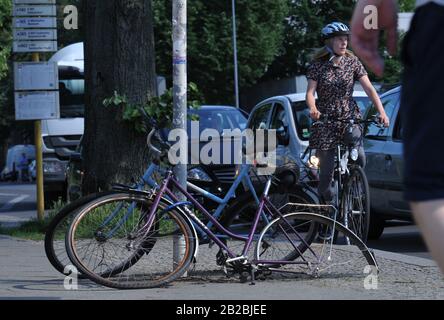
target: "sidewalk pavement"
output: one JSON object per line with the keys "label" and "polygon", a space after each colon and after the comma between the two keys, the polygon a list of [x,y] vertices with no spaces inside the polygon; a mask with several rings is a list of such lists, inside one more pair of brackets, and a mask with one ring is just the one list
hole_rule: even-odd
{"label": "sidewalk pavement", "polygon": [[78,280],[78,290],[64,290],[64,276],[56,272],[46,259],[42,242],[22,240],[0,235],[0,299],[80,299],[84,300],[101,299],[124,300],[128,299],[173,300],[284,300],[311,299],[444,299],[444,279],[433,261],[426,259],[380,251],[375,252],[381,271],[378,280],[378,288],[374,290],[366,290],[363,283],[358,285],[339,279],[320,279],[299,276],[275,277],[262,281],[257,281],[256,285],[242,284],[235,278],[226,278],[214,260],[215,252],[202,250],[194,271],[189,273],[189,277],[172,283],[166,288],[121,291],[99,286],[87,280]]}

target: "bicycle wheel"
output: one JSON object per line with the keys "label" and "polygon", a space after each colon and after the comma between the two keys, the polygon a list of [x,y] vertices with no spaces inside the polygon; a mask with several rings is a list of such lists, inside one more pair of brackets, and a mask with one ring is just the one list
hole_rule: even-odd
{"label": "bicycle wheel", "polygon": [[[236,234],[243,234],[247,235],[251,228],[256,213],[258,209],[258,205],[255,199],[251,193],[246,193],[234,201],[236,202],[225,211],[221,219],[221,222],[224,227]],[[271,203],[282,213],[286,213],[294,211],[294,206],[287,206],[287,204],[313,204],[312,199],[302,192],[285,193],[272,189],[270,191],[268,196]],[[268,221],[260,220],[257,228],[258,232],[263,229],[272,218],[267,216]]]}
{"label": "bicycle wheel", "polygon": [[344,184],[341,200],[341,218],[344,225],[352,231],[365,243],[367,242],[370,222],[370,194],[368,182],[364,170],[358,166],[352,166],[348,177]]}
{"label": "bicycle wheel", "polygon": [[[76,267],[89,278],[99,284],[114,288],[126,289],[159,287],[181,276],[187,269],[192,260],[196,247],[196,239],[189,222],[178,209],[167,210],[170,203],[166,200],[161,201],[156,211],[153,226],[150,231],[143,227],[148,219],[147,215],[152,205],[152,201],[141,195],[121,193],[102,197],[88,204],[80,210],[70,226],[66,239],[68,255]],[[173,251],[173,246],[181,245],[180,250]]]}
{"label": "bicycle wheel", "polygon": [[82,207],[89,202],[106,195],[117,193],[113,191],[106,191],[104,192],[88,195],[70,203],[61,209],[53,218],[48,226],[45,235],[44,243],[45,253],[52,266],[60,273],[64,274],[66,267],[72,264],[67,254],[65,244],[65,236],[68,230],[70,224],[78,209]]}
{"label": "bicycle wheel", "polygon": [[[256,264],[261,267],[280,272],[305,273],[314,276],[323,276],[351,278],[362,277],[365,271],[369,269],[373,272],[377,272],[377,264],[374,257],[364,243],[352,232],[339,223],[327,217],[312,213],[300,212],[287,214],[282,218],[276,219],[264,228],[259,238],[255,251]],[[310,244],[303,242],[304,237],[297,231],[297,227],[316,222],[318,229],[324,233],[322,239],[318,238]],[[333,235],[337,231],[342,233],[350,239],[350,245],[337,245],[333,243]],[[298,259],[286,259],[281,257],[293,256],[296,250]],[[326,229],[330,233],[330,237],[325,237]],[[274,268],[278,265],[279,269]]]}
{"label": "bicycle wheel", "polygon": [[[235,234],[241,234],[247,236],[252,227],[253,220],[258,208],[257,202],[252,195],[249,193],[244,196],[240,197],[235,205],[227,211],[226,215],[223,217],[222,224],[230,231]],[[291,212],[297,209],[309,209],[305,205],[313,204],[313,200],[309,196],[302,192],[283,193],[275,189],[271,189],[269,195],[269,201],[283,214]],[[313,241],[317,228],[314,223],[308,223],[297,227],[298,232],[303,235],[305,243],[310,243]],[[258,236],[263,229],[274,217],[267,216],[268,221],[267,221],[261,217],[257,229]],[[280,258],[286,260],[292,260],[298,257],[298,251],[295,251]],[[303,252],[305,248],[302,243],[299,249]]]}

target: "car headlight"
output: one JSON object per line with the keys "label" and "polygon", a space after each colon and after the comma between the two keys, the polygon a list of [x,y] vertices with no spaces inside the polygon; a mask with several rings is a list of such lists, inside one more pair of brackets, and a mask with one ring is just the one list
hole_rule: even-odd
{"label": "car headlight", "polygon": [[350,156],[353,161],[356,161],[358,159],[359,155],[358,150],[355,148],[354,147],[351,151]]}
{"label": "car headlight", "polygon": [[203,169],[198,168],[194,168],[189,170],[187,175],[188,179],[198,180],[203,181],[210,182],[213,180],[208,176],[209,175],[202,170]]}
{"label": "car headlight", "polygon": [[44,161],[43,164],[43,172],[46,173],[53,174],[57,174],[64,173],[65,171],[65,166],[63,163],[56,161]]}

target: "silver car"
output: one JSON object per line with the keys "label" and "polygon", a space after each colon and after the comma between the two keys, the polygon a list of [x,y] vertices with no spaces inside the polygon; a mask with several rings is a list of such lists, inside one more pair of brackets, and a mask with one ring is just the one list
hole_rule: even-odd
{"label": "silver car", "polygon": [[[300,167],[301,156],[308,146],[309,142],[310,129],[312,122],[309,114],[309,110],[305,100],[306,93],[299,93],[272,97],[261,102],[256,105],[251,112],[248,121],[247,128],[254,130],[259,129],[278,129],[282,126],[285,130],[286,139],[282,140],[278,139],[278,143],[276,151],[276,160],[277,170],[284,169],[289,168]],[[369,105],[369,99],[364,91],[354,91],[353,96],[358,105],[362,114],[365,114]],[[300,190],[305,193],[315,202],[319,199],[309,190]]]}

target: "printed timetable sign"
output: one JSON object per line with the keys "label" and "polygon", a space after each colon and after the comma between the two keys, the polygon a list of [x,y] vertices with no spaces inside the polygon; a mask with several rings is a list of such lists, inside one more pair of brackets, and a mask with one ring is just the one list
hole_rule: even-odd
{"label": "printed timetable sign", "polygon": [[57,30],[55,29],[23,29],[19,30],[14,30],[13,33],[13,39],[16,41],[40,40],[56,40],[57,38]]}
{"label": "printed timetable sign", "polygon": [[22,90],[58,90],[58,70],[57,63],[53,62],[15,62],[14,65],[14,82],[15,90],[19,91]]}
{"label": "printed timetable sign", "polygon": [[15,92],[15,112],[16,120],[33,120],[56,119],[60,118],[60,114],[59,91],[49,91],[47,92]]}
{"label": "printed timetable sign", "polygon": [[14,4],[55,4],[56,2],[56,0],[14,0]]}
{"label": "printed timetable sign", "polygon": [[13,8],[13,15],[17,17],[25,17],[46,16],[56,16],[56,6],[54,5],[36,5],[38,6],[32,5],[14,5]]}
{"label": "printed timetable sign", "polygon": [[36,52],[53,52],[57,51],[57,41],[23,41],[17,42],[19,41],[14,41],[13,44],[13,51],[17,53]]}
{"label": "printed timetable sign", "polygon": [[16,28],[56,28],[57,24],[56,17],[39,18],[35,18],[31,17],[33,18],[13,18],[13,27]]}

